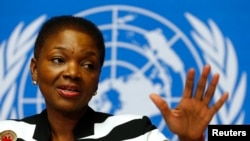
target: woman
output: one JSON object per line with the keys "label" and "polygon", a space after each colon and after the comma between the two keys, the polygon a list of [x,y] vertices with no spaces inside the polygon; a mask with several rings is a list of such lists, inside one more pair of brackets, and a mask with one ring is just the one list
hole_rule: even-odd
{"label": "woman", "polygon": [[[42,26],[35,43],[34,56],[31,61],[30,67],[33,81],[34,84],[38,85],[46,103],[46,108],[42,113],[19,120],[9,120],[0,122],[0,130],[2,139],[10,138],[19,140],[58,141],[90,140],[109,141],[131,140],[146,141],[166,141],[167,139],[150,121],[147,116],[123,115],[115,116],[105,113],[96,112],[87,105],[91,99],[96,93],[102,66],[104,61],[105,53],[105,47],[103,38],[99,29],[91,22],[83,18],[71,16],[58,16],[50,19]],[[210,65],[205,65],[196,89],[193,94],[194,81],[195,73],[194,69],[190,69],[187,75],[186,85],[184,89],[182,98],[175,109],[170,109],[165,101],[155,93],[149,96],[161,112],[169,129],[178,136],[181,141],[193,141],[204,140],[203,134],[208,124],[214,115],[226,101],[228,94],[224,93],[222,97],[210,108],[209,103],[214,93],[219,78],[218,74],[214,75],[207,89],[205,89],[208,76],[210,72]]]}

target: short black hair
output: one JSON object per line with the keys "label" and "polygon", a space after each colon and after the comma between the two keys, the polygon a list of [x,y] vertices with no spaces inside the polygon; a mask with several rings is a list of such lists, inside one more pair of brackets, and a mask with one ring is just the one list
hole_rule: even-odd
{"label": "short black hair", "polygon": [[35,58],[39,58],[39,55],[42,48],[44,44],[49,37],[50,36],[55,34],[64,29],[71,29],[76,30],[89,35],[95,42],[96,43],[96,47],[99,49],[100,57],[100,62],[101,66],[103,65],[105,57],[105,45],[102,33],[96,25],[92,22],[91,21],[81,17],[78,17],[70,15],[62,15],[60,16],[55,16],[46,21],[42,26],[39,32],[35,42],[34,52],[34,56]]}

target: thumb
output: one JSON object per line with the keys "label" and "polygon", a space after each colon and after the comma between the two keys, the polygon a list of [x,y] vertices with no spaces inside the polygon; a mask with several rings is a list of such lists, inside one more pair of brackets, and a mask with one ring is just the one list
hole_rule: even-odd
{"label": "thumb", "polygon": [[150,93],[150,98],[160,111],[162,115],[164,118],[165,119],[167,119],[170,115],[171,112],[169,107],[166,101],[165,101],[157,94],[152,93],[151,95]]}

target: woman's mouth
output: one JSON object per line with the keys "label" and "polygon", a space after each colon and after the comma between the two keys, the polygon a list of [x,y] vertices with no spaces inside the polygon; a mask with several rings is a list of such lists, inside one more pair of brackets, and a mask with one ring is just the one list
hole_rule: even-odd
{"label": "woman's mouth", "polygon": [[69,87],[63,86],[65,87],[62,87],[58,88],[58,91],[61,96],[68,98],[72,98],[77,97],[80,93],[80,91],[79,90],[75,88]]}

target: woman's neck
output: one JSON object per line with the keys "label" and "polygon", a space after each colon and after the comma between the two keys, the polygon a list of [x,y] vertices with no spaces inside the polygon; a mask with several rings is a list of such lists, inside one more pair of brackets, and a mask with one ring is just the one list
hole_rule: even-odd
{"label": "woman's neck", "polygon": [[51,132],[52,137],[51,138],[52,141],[75,141],[73,131],[84,112],[66,113],[59,112],[54,110],[52,111],[48,109],[47,108],[48,115],[48,119],[50,124]]}

